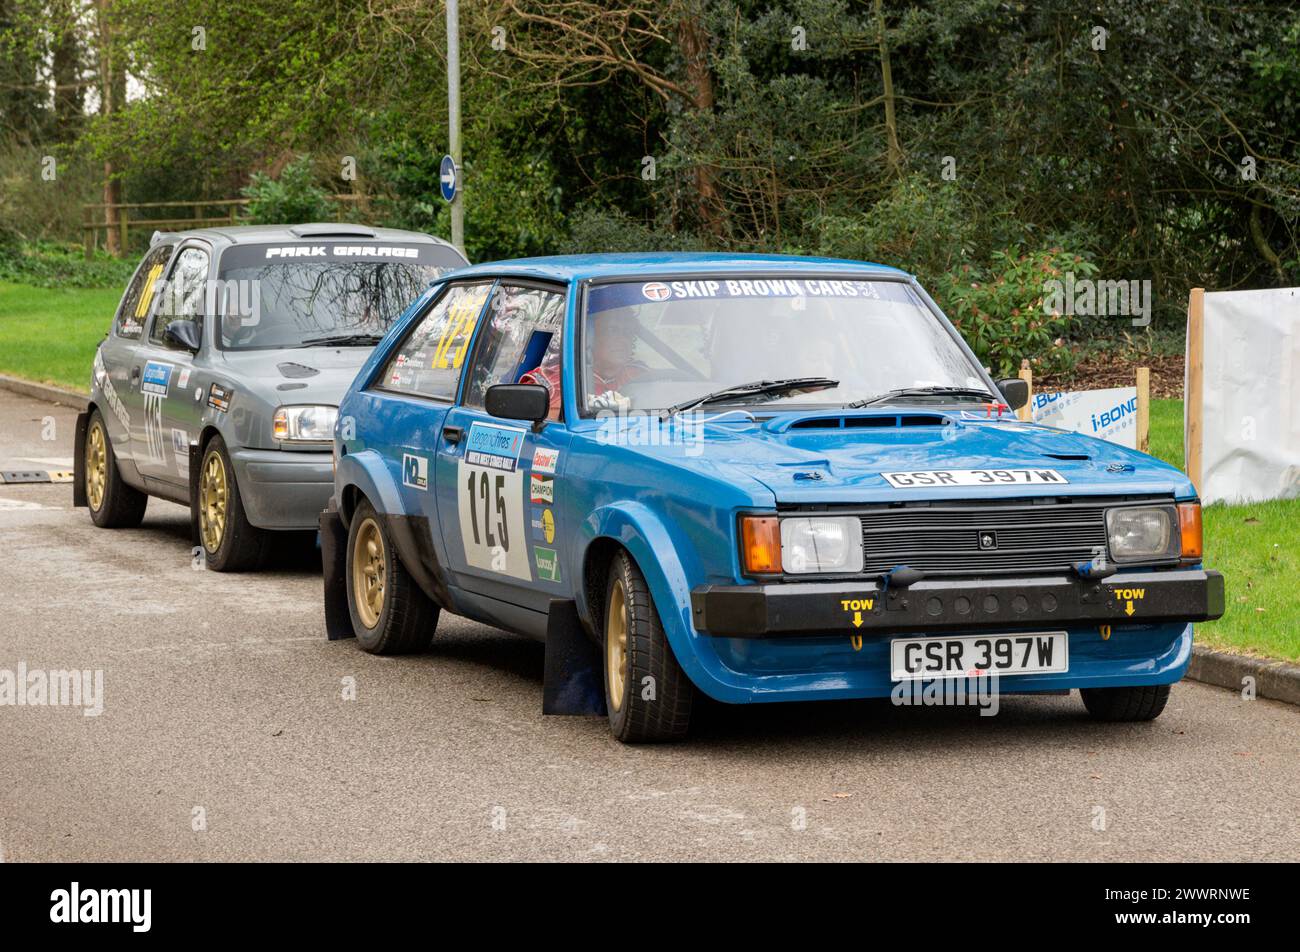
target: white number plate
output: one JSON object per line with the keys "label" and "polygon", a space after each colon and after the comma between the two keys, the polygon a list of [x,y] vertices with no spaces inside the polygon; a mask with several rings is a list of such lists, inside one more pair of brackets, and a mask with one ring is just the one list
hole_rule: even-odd
{"label": "white number plate", "polygon": [[1044,484],[1067,484],[1068,480],[1055,470],[1049,469],[978,469],[974,470],[925,471],[881,473],[884,479],[895,488],[926,488],[940,486],[978,486]]}
{"label": "white number plate", "polygon": [[1068,671],[1068,639],[1065,631],[1018,634],[904,639],[891,640],[891,678],[895,681],[985,676],[994,673],[1000,676],[1033,673],[1060,673]]}

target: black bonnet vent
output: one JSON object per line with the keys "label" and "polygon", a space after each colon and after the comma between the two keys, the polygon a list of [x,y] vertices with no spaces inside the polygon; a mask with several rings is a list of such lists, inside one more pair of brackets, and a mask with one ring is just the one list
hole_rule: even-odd
{"label": "black bonnet vent", "polygon": [[798,420],[790,425],[789,429],[892,429],[906,427],[940,427],[950,425],[951,421],[946,416],[935,414],[889,414],[885,415],[824,416]]}

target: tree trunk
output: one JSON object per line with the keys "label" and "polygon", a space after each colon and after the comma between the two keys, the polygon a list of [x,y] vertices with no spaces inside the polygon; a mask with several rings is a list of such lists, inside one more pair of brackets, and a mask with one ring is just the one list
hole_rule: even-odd
{"label": "tree trunk", "polygon": [[[715,103],[714,81],[708,62],[708,35],[698,17],[688,13],[680,22],[678,31],[679,41],[686,68],[686,84],[692,96],[690,108],[701,114],[711,113]],[[693,170],[694,183],[700,202],[701,220],[710,235],[718,240],[726,237],[726,211],[717,186],[717,169],[708,163],[698,163]]]}
{"label": "tree trunk", "polygon": [[83,91],[81,83],[81,46],[77,28],[77,0],[53,0],[50,6],[51,26],[53,32],[52,71],[55,86],[54,99],[56,128],[59,141],[68,142],[74,140],[82,119]]}
{"label": "tree trunk", "polygon": [[884,106],[887,143],[887,160],[892,174],[896,176],[902,172],[903,154],[898,137],[895,107],[895,93],[893,84],[885,19],[881,0],[875,0],[874,10],[876,19],[878,42],[881,63],[882,93]]}
{"label": "tree trunk", "polygon": [[[99,86],[100,90],[100,114],[107,117],[112,116],[123,103],[125,98],[125,71],[118,66],[113,41],[109,10],[112,0],[96,0]],[[119,218],[122,193],[120,180],[114,177],[114,164],[111,158],[105,160],[103,197],[107,230],[105,246],[109,253],[119,257],[127,253],[120,240]]]}

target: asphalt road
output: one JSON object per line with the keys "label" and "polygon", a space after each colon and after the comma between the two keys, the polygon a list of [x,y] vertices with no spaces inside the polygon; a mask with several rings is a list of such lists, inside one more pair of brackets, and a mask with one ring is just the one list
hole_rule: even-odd
{"label": "asphalt road", "polygon": [[[185,509],[153,500],[140,530],[100,531],[71,502],[70,485],[0,485],[0,670],[103,670],[103,714],[93,718],[74,707],[0,706],[0,853],[6,861],[359,859],[696,860],[791,859],[866,860],[1280,860],[1300,857],[1300,709],[1188,682],[1176,686],[1166,713],[1152,724],[1104,726],[1086,720],[1078,697],[1003,698],[998,716],[981,717],[971,708],[897,708],[884,701],[708,709],[698,735],[681,746],[634,748],[613,741],[602,719],[541,716],[542,646],[446,615],[431,653],[407,659],[376,658],[324,637],[318,562],[290,551],[265,574],[221,575],[192,568]],[[0,469],[70,469],[74,413],[0,391]],[[343,699],[348,678],[355,679],[356,698]]]}

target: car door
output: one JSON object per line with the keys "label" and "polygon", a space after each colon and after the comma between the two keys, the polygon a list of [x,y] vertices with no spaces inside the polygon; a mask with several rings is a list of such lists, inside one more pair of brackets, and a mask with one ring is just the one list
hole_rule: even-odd
{"label": "car door", "polygon": [[382,414],[383,426],[376,429],[373,446],[387,463],[401,497],[402,512],[427,524],[430,544],[442,559],[442,533],[436,528],[438,513],[436,502],[433,458],[442,435],[444,421],[457,396],[471,342],[494,283],[493,279],[448,284],[414,323],[371,387],[378,397],[371,412]]}
{"label": "car door", "polygon": [[133,429],[141,423],[143,406],[139,387],[142,364],[140,357],[148,316],[152,309],[161,279],[175,246],[171,242],[154,246],[146,253],[127,287],[114,318],[113,327],[96,356],[95,369],[96,380],[108,406],[104,414],[115,453],[119,460],[134,466]]}
{"label": "car door", "polygon": [[[557,491],[569,436],[560,415],[560,353],[566,298],[564,287],[502,278],[494,290],[476,338],[472,360],[457,403],[448,413],[434,463],[438,517],[453,583],[464,590],[537,611],[546,611],[550,599],[564,596],[569,579],[561,558],[558,534],[565,531]],[[522,421],[492,418],[483,407],[486,390],[494,384],[519,382],[523,378],[549,386],[554,394],[551,417],[538,428]]]}
{"label": "car door", "polygon": [[212,255],[207,242],[191,239],[181,244],[176,251],[154,304],[148,333],[142,342],[138,356],[140,361],[141,425],[135,429],[135,451],[137,464],[143,476],[183,489],[188,486],[188,453],[191,436],[198,424],[201,408],[190,396],[189,379],[193,372],[195,353],[166,337],[168,327],[183,320],[197,324],[198,338],[202,342]]}

